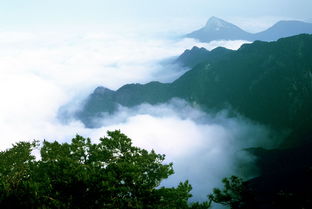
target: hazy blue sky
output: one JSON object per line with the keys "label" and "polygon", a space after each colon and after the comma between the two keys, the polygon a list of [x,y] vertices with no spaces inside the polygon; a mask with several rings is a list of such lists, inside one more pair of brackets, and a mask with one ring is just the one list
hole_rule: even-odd
{"label": "hazy blue sky", "polygon": [[38,24],[36,25],[51,24],[106,24],[109,22],[119,22],[119,23],[152,19],[167,20],[173,18],[183,18],[187,19],[196,18],[208,18],[212,15],[222,17],[249,17],[272,16],[285,17],[299,19],[306,19],[311,18],[312,0],[306,0],[234,0],[161,0],[77,0],[2,0],[0,3],[0,26]]}

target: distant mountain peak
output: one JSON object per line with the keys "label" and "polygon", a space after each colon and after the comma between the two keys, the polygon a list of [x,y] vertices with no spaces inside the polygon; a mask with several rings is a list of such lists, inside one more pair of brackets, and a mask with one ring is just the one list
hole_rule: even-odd
{"label": "distant mountain peak", "polygon": [[212,26],[210,25],[215,26],[217,26],[222,27],[227,25],[229,23],[217,17],[213,16],[210,18],[209,18],[206,24],[206,26]]}
{"label": "distant mountain peak", "polygon": [[289,24],[306,24],[307,22],[296,20],[281,20],[277,22],[271,27],[278,25]]}
{"label": "distant mountain peak", "polygon": [[208,42],[218,40],[244,40],[253,41],[257,40],[270,41],[278,40],[280,38],[287,37],[304,33],[308,34],[312,34],[312,25],[311,23],[295,20],[286,20],[280,21],[276,23],[272,26],[266,30],[261,32],[255,33],[249,33],[246,31],[231,23],[214,16],[211,16],[208,20],[205,26],[201,28],[186,35],[186,37],[194,38],[203,42]]}
{"label": "distant mountain peak", "polygon": [[103,94],[113,92],[113,91],[105,87],[100,86],[96,88],[93,93],[96,94]]}
{"label": "distant mountain peak", "polygon": [[189,51],[209,51],[207,49],[203,47],[193,46],[191,50]]}
{"label": "distant mountain peak", "polygon": [[209,19],[204,27],[185,36],[193,38],[203,41],[207,42],[215,40],[239,40],[237,39],[245,40],[249,40],[249,33],[241,29],[233,24],[223,20],[214,16]]}
{"label": "distant mountain peak", "polygon": [[219,31],[226,28],[235,28],[236,26],[220,18],[213,16],[207,21],[207,22],[204,28],[209,29],[207,30],[212,30]]}

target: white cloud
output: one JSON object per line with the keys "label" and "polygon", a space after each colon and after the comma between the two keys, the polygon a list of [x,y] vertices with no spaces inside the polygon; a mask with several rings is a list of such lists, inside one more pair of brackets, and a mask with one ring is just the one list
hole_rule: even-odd
{"label": "white cloud", "polygon": [[[32,128],[47,121],[54,121],[57,110],[60,106],[66,104],[74,98],[83,98],[97,86],[101,85],[115,89],[126,83],[144,83],[152,80],[171,81],[185,71],[178,71],[177,66],[160,64],[159,61],[181,54],[185,49],[190,48],[194,45],[201,45],[209,48],[216,47],[218,43],[207,44],[197,43],[193,39],[170,40],[137,35],[132,33],[128,35],[104,31],[86,32],[46,32],[0,32],[0,91],[1,99],[0,110],[2,130],[11,130],[2,132],[2,145],[21,139],[19,137],[32,138],[36,136],[21,131],[25,125],[31,134]],[[238,43],[219,42],[225,46],[237,48]],[[42,137],[46,136],[42,131]],[[16,134],[18,139],[12,136]],[[21,124],[21,128],[16,124]]]}
{"label": "white cloud", "polygon": [[226,111],[213,115],[207,114],[193,108],[183,101],[179,100],[173,100],[169,103],[155,106],[145,104],[132,108],[127,108],[121,107],[118,112],[110,117],[106,115],[97,119],[99,123],[105,124],[102,128],[93,129],[90,136],[94,139],[102,137],[106,130],[112,130],[119,129],[133,140],[134,145],[150,150],[154,149],[157,153],[166,154],[166,162],[174,162],[175,174],[162,184],[166,186],[176,186],[180,181],[184,181],[188,179],[193,186],[193,193],[196,200],[204,200],[207,194],[211,192],[214,187],[219,187],[221,183],[222,178],[232,175],[238,175],[244,177],[250,177],[256,173],[252,164],[254,158],[242,150],[245,148],[256,146],[262,146],[266,147],[270,146],[267,140],[269,132],[265,127],[254,124],[246,119],[238,118],[230,118]]}
{"label": "white cloud", "polygon": [[[195,45],[204,46],[210,49],[220,44],[232,48],[237,48],[240,43],[236,42],[217,42],[209,44],[198,43],[191,39],[169,39],[143,37],[134,34],[124,35],[98,31],[79,33],[43,32],[26,33],[12,32],[0,32],[0,94],[1,98],[0,109],[0,121],[1,133],[0,150],[7,148],[13,143],[21,140],[44,139],[50,140],[67,141],[79,134],[96,139],[106,134],[106,130],[120,129],[133,138],[136,145],[149,149],[153,148],[162,153],[167,154],[169,161],[174,161],[177,174],[177,180],[183,180],[197,175],[194,181],[195,187],[199,185],[196,179],[203,178],[203,175],[199,175],[203,168],[209,168],[207,159],[217,158],[228,160],[227,155],[223,156],[222,149],[229,145],[225,140],[236,131],[228,132],[222,123],[202,123],[197,120],[202,117],[206,120],[210,117],[182,103],[179,113],[177,113],[173,104],[169,104],[155,107],[145,105],[132,109],[121,109],[117,115],[106,122],[105,127],[97,129],[87,129],[78,121],[72,121],[68,124],[62,124],[57,118],[58,111],[61,106],[70,102],[77,102],[89,94],[96,86],[101,85],[115,89],[126,83],[138,82],[143,83],[153,80],[170,81],[181,74],[175,65],[161,64],[160,61],[179,55],[186,49],[190,49]],[[211,168],[218,173],[212,175],[221,176],[218,169],[212,166]],[[183,162],[187,162],[194,167],[189,170]],[[185,174],[184,170],[192,171]],[[198,157],[204,157],[193,162]],[[214,144],[216,138],[218,146]],[[210,152],[205,153],[204,148]],[[204,175],[211,172],[205,171]],[[211,178],[207,175],[207,181]],[[168,180],[173,184],[173,180]]]}
{"label": "white cloud", "polygon": [[199,43],[198,45],[205,48],[209,50],[211,50],[215,48],[221,46],[230,49],[235,50],[239,49],[242,44],[246,43],[250,43],[250,42],[243,40],[233,40],[229,41],[223,40],[219,40],[221,41],[212,41],[208,43]]}

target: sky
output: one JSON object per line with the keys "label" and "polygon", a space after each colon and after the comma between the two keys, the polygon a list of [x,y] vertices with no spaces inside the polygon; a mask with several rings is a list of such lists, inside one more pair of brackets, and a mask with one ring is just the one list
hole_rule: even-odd
{"label": "sky", "polygon": [[97,129],[86,129],[81,122],[71,118],[65,123],[59,120],[59,109],[66,107],[69,112],[79,108],[84,98],[98,86],[104,86],[114,90],[128,83],[144,83],[154,80],[170,82],[179,77],[186,69],[170,62],[186,50],[196,45],[210,50],[218,46],[222,46],[232,49],[238,49],[246,40],[230,41],[217,41],[209,43],[200,43],[193,39],[181,38],[182,35],[203,26],[210,16],[216,16],[236,24],[249,31],[254,32],[266,29],[277,21],[284,19],[311,19],[310,11],[312,4],[312,0],[299,0],[295,1],[285,0],[238,0],[234,1],[218,0],[157,0],[113,0],[0,0],[0,94],[1,98],[0,109],[0,151],[10,147],[12,143],[22,140],[57,140],[61,142],[70,141],[77,133],[95,140],[105,135],[107,130],[119,129],[134,140],[135,145],[148,149],[153,149],[162,154],[166,154],[168,161],[174,162],[176,173],[165,185],[176,186],[177,181],[189,179],[193,185],[197,196],[205,195],[214,187],[220,185],[220,179],[233,174],[246,175],[254,172],[245,172],[238,163],[252,163],[252,157],[240,152],[244,147],[261,145],[272,146],[263,140],[269,135],[270,130],[244,118],[230,118],[225,109],[216,115],[205,113],[181,101],[173,101],[157,106],[152,106],[145,104],[132,108],[121,108],[114,116],[97,119],[103,126]]}
{"label": "sky", "polygon": [[184,22],[184,26],[192,23],[197,26],[200,22],[204,22],[211,16],[215,16],[239,22],[238,18],[258,19],[262,17],[277,17],[303,20],[311,18],[312,1],[308,0],[264,0],[260,1],[256,0],[237,0],[233,1],[227,0],[195,0],[191,1],[185,0],[160,0],[156,1],[150,0],[68,0],[30,0],[26,1],[20,0],[2,0],[0,3],[0,30],[4,27],[32,27],[36,26],[47,27],[66,25],[100,25],[104,26],[118,23],[120,27],[125,27],[126,23],[134,27],[146,26],[150,23],[150,28],[154,24],[165,23],[171,26]]}

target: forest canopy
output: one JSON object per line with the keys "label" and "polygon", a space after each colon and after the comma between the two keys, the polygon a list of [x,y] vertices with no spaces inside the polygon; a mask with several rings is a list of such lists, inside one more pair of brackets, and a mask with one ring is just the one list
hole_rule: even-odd
{"label": "forest canopy", "polygon": [[[0,153],[0,208],[7,208],[154,208],[180,208],[210,208],[210,202],[196,203],[189,204],[188,199],[192,196],[190,192],[192,188],[188,181],[182,182],[176,187],[170,188],[160,187],[161,181],[174,173],[172,163],[164,164],[165,155],[160,154],[133,146],[130,138],[119,131],[107,131],[107,137],[99,138],[99,143],[92,143],[90,139],[78,135],[69,143],[49,142],[45,140],[41,146],[37,141],[16,143],[13,147]],[[40,149],[40,157],[36,157],[32,154],[35,149]]]}

